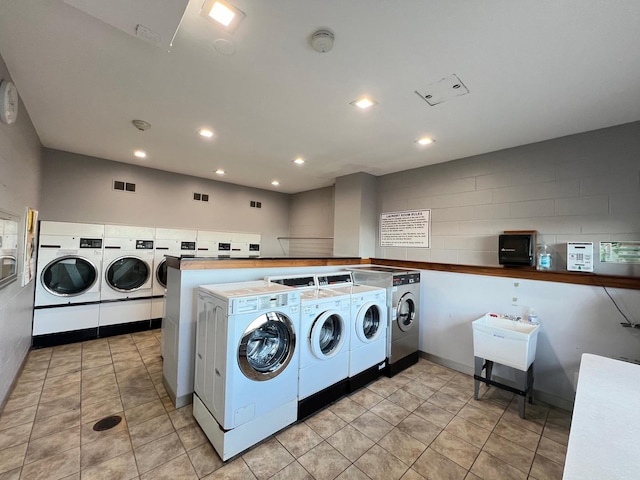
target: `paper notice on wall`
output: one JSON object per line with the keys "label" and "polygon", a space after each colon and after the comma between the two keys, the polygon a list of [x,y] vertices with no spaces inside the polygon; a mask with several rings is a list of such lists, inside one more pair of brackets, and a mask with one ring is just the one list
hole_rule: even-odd
{"label": "paper notice on wall", "polygon": [[430,244],[430,210],[418,210],[391,212],[382,213],[380,217],[380,247],[404,247],[429,248]]}
{"label": "paper notice on wall", "polygon": [[640,241],[624,241],[620,242],[600,242],[600,262],[607,263],[640,263]]}

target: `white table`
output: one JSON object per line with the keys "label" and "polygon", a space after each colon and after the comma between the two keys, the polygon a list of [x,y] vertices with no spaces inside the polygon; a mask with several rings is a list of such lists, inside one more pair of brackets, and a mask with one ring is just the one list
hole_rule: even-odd
{"label": "white table", "polygon": [[633,364],[591,354],[583,354],[580,367],[578,384],[564,470],[563,480],[621,480],[628,479],[636,480],[640,478],[640,365]]}

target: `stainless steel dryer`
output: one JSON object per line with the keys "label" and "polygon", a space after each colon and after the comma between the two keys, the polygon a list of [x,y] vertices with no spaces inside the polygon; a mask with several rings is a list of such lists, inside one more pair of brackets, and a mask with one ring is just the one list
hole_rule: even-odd
{"label": "stainless steel dryer", "polygon": [[353,274],[354,283],[387,288],[388,325],[387,338],[387,361],[386,374],[391,377],[417,362],[419,358],[419,309],[420,287],[420,271],[416,270],[379,266],[349,267]]}

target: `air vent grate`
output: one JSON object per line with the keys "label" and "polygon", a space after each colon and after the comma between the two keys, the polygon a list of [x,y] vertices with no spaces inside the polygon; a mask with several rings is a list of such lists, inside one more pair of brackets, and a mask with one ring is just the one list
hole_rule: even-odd
{"label": "air vent grate", "polygon": [[117,180],[113,180],[113,190],[124,191],[132,193],[136,193],[136,184],[134,183],[126,182]]}
{"label": "air vent grate", "polygon": [[462,81],[454,74],[451,75],[440,80],[440,81],[429,84],[422,92],[416,90],[415,93],[432,106],[445,102],[455,97],[465,95],[469,93],[469,91]]}
{"label": "air vent grate", "polygon": [[194,192],[193,195],[193,200],[196,201],[209,202],[209,195],[207,194],[200,193]]}

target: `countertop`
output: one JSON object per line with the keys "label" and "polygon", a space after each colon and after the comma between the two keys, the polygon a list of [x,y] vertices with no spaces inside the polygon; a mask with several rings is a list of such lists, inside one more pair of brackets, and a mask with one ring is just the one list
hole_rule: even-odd
{"label": "countertop", "polygon": [[640,445],[640,365],[625,362],[590,354],[583,354],[581,362],[575,403],[564,470],[563,480],[619,480],[640,478],[640,456],[638,452]]}
{"label": "countertop", "polygon": [[368,260],[361,259],[360,257],[270,257],[248,258],[229,258],[207,257],[183,257],[167,256],[167,266],[183,270],[222,269],[257,268],[282,267],[323,266],[353,265],[368,264]]}

